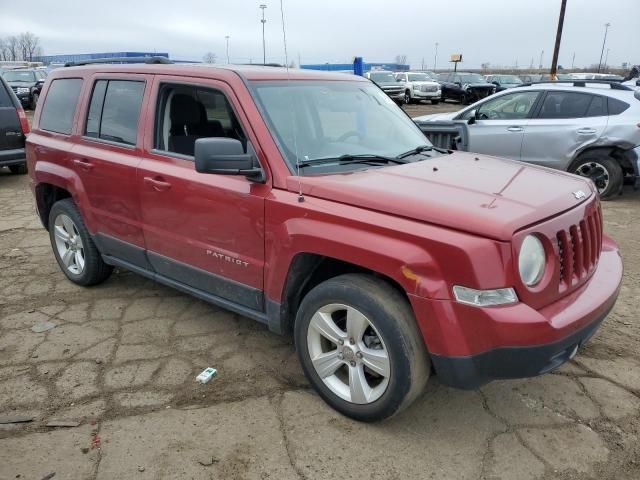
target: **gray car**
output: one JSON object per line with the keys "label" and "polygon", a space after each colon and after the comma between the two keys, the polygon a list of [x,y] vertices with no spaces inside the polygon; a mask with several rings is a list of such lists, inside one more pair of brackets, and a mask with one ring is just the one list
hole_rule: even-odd
{"label": "gray car", "polygon": [[505,157],[563,170],[591,178],[604,198],[620,193],[626,177],[640,187],[640,93],[619,84],[576,81],[537,84],[505,90],[457,112],[422,116],[414,119],[430,140],[437,146]]}

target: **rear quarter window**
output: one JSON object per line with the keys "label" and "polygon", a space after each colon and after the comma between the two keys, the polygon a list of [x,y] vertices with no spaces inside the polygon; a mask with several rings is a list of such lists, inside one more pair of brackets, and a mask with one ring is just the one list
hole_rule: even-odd
{"label": "rear quarter window", "polygon": [[0,82],[0,108],[13,107],[15,107],[14,106],[9,93],[7,90],[8,87],[2,82]]}
{"label": "rear quarter window", "polygon": [[623,101],[614,98],[608,97],[608,110],[609,115],[617,115],[627,110],[630,106],[629,104]]}
{"label": "rear quarter window", "polygon": [[83,79],[57,79],[52,82],[47,93],[40,120],[39,128],[43,130],[70,135],[71,134],[74,115],[82,86]]}

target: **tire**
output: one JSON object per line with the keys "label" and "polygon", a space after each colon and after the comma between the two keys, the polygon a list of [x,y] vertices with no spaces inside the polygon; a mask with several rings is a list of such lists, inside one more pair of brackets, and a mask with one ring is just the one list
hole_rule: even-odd
{"label": "tire", "polygon": [[406,105],[413,103],[409,90],[407,90],[404,95],[404,104],[408,104]]}
{"label": "tire", "polygon": [[35,111],[37,104],[39,100],[39,94],[37,93],[33,93],[31,103],[31,109]]}
{"label": "tire", "polygon": [[26,163],[22,163],[24,164],[12,165],[8,167],[11,173],[14,174],[18,175],[22,175],[27,173],[27,167]]}
{"label": "tire", "polygon": [[[359,274],[347,274],[330,279],[314,287],[304,298],[298,311],[294,331],[296,349],[306,377],[326,403],[344,415],[356,420],[368,422],[379,421],[399,413],[413,402],[423,390],[430,373],[430,360],[421,334],[418,329],[409,303],[402,294],[388,284],[372,276]],[[368,367],[374,358],[380,372],[388,372],[387,376],[379,375]],[[326,371],[323,379],[311,358]],[[334,341],[330,341],[321,329],[333,335]],[[325,363],[318,363],[319,356],[324,354]],[[365,379],[358,382],[351,382],[352,378]],[[359,390],[355,385],[364,386]]]}
{"label": "tire", "polygon": [[438,100],[432,99],[431,102],[432,105],[438,105],[440,102],[440,100]]}
{"label": "tire", "polygon": [[[74,283],[84,286],[96,285],[103,282],[111,275],[113,267],[104,262],[83,221],[80,212],[72,199],[68,198],[56,202],[51,209],[49,216],[49,235],[55,258],[64,274]],[[69,251],[68,264],[63,260],[62,255]],[[75,248],[67,248],[71,245]]]}
{"label": "tire", "polygon": [[579,157],[571,166],[568,171],[572,173],[590,178],[596,185],[602,199],[608,199],[620,193],[623,185],[624,177],[623,171],[619,163],[614,159],[603,153],[594,152],[592,153],[587,152]]}

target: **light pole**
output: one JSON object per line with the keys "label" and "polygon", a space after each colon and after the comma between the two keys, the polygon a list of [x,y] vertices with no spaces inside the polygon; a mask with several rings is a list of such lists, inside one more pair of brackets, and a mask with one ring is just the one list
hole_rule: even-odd
{"label": "light pole", "polygon": [[434,72],[436,71],[437,67],[437,63],[438,49],[439,43],[437,42],[435,42],[435,48],[434,65]]}
{"label": "light pole", "polygon": [[225,35],[226,43],[226,50],[227,64],[231,63],[230,62],[229,53],[229,40],[230,36],[228,34],[226,37]]}
{"label": "light pole", "polygon": [[262,32],[263,54],[263,65],[267,64],[266,63],[266,57],[265,36],[265,25],[266,21],[265,16],[265,10],[268,6],[266,4],[262,4],[258,7],[262,10],[262,17],[261,21],[262,25]]}
{"label": "light pole", "polygon": [[610,50],[610,48],[607,48],[604,63],[604,69],[607,70],[608,68],[608,58]]}
{"label": "light pole", "polygon": [[601,53],[600,59],[598,67],[598,73],[600,73],[602,61],[602,59],[606,42],[607,35],[608,29],[611,25],[608,21],[604,26],[605,26],[605,31],[604,36]]}
{"label": "light pole", "polygon": [[558,23],[557,31],[552,60],[551,68],[550,72],[551,80],[557,80],[557,66],[560,47],[563,28],[566,6],[567,0],[562,0]]}
{"label": "light pole", "polygon": [[542,50],[540,56],[539,64],[539,68],[541,71],[543,64],[543,60],[544,50]]}

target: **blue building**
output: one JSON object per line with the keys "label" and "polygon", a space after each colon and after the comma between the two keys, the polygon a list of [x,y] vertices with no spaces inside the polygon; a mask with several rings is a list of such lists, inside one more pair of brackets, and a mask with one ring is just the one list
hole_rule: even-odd
{"label": "blue building", "polygon": [[[300,68],[305,69],[319,70],[339,72],[354,72],[354,67],[353,63],[335,64],[325,63],[323,64],[308,64],[300,65]],[[379,70],[387,70],[395,72],[400,71],[406,71],[410,70],[410,66],[407,64],[387,63],[367,62],[363,62],[363,69],[364,72],[374,69]]]}
{"label": "blue building", "polygon": [[96,59],[107,58],[132,57],[148,57],[157,56],[169,58],[169,54],[166,52],[110,52],[106,53],[95,53],[73,54],[50,55],[46,55],[38,57],[34,57],[33,61],[43,62],[44,64],[57,63],[78,62]]}

